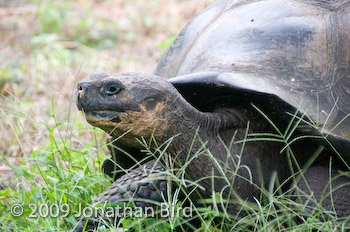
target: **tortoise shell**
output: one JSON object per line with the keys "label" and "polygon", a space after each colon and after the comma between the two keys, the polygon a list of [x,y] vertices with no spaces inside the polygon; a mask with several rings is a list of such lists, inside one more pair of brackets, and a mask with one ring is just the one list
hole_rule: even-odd
{"label": "tortoise shell", "polygon": [[[165,78],[176,77],[169,79],[192,105],[203,110],[211,108],[209,102],[215,102],[218,97],[229,99],[229,95],[243,94],[252,102],[261,106],[267,115],[271,112],[285,117],[286,112],[293,115],[295,109],[313,128],[313,133],[318,130],[345,158],[350,159],[350,29],[350,0],[288,0],[284,1],[276,0],[219,0],[214,3],[190,22],[177,37],[161,59],[154,73]],[[180,76],[186,74],[194,74],[189,76]]]}

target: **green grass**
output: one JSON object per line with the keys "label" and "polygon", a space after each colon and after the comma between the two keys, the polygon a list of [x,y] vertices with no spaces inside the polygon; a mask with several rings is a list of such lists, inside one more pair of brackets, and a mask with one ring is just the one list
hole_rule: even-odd
{"label": "green grass", "polygon": [[[76,122],[68,120],[64,122],[59,122],[52,128],[47,128],[49,132],[49,143],[44,147],[36,149],[28,159],[21,159],[22,166],[15,166],[9,163],[8,164],[16,174],[16,178],[20,180],[18,185],[12,186],[0,191],[0,231],[67,231],[71,229],[78,219],[75,215],[80,207],[87,207],[92,202],[96,195],[104,190],[111,183],[99,171],[100,164],[107,156],[104,151],[105,142],[101,143],[103,131],[96,129],[88,129]],[[186,224],[198,231],[343,231],[347,225],[330,214],[328,220],[323,220],[322,214],[327,212],[319,205],[313,208],[309,209],[304,205],[297,203],[290,197],[290,193],[281,193],[284,183],[275,186],[271,185],[269,189],[262,189],[263,197],[253,202],[247,202],[238,197],[234,199],[238,206],[237,210],[241,212],[240,216],[230,215],[226,212],[227,202],[219,191],[210,199],[203,199],[208,207],[195,205],[191,199],[197,199],[195,190],[189,193],[183,185],[201,187],[184,179],[182,172],[190,162],[190,159],[181,170],[166,169],[166,174],[177,187],[176,194],[168,193],[168,205],[174,205],[174,207],[184,207],[184,201],[178,198],[178,193],[182,192],[192,204],[193,210],[193,217],[198,221],[200,226],[194,227],[187,217],[168,217],[157,220],[144,218],[124,219],[119,222],[125,232],[132,227],[136,231],[170,231],[180,225]],[[143,141],[146,152],[157,157],[166,157],[171,164],[171,160],[167,153],[167,147],[172,140],[170,139],[165,143],[160,145],[156,151],[150,150],[148,142]],[[93,136],[88,144],[76,146],[80,142],[75,140],[74,135],[76,130],[91,130]],[[260,134],[261,139],[274,138],[278,137],[286,144],[290,143],[282,136],[287,134],[282,133],[280,138],[278,134]],[[19,216],[14,216],[10,209],[17,204],[23,206],[23,213]],[[216,160],[204,145],[195,155],[207,155]],[[247,143],[252,136],[256,140],[256,134],[250,135],[248,133],[244,141],[232,141]],[[239,168],[248,168],[240,165],[238,160],[237,170],[232,170],[236,175]],[[104,226],[99,231],[115,230]],[[276,179],[272,179],[271,184],[277,183]],[[2,158],[6,160],[6,156],[1,154]],[[223,172],[223,178],[227,178]],[[53,217],[47,216],[53,213]]]}
{"label": "green grass", "polygon": [[[12,169],[18,181],[17,186],[9,186],[0,192],[0,230],[7,231],[37,231],[41,230],[50,231],[58,231],[67,230],[72,227],[76,220],[73,215],[77,212],[79,204],[83,207],[90,203],[95,195],[105,189],[110,183],[107,179],[103,177],[99,170],[100,163],[106,156],[101,149],[100,141],[102,131],[94,129],[92,134],[96,136],[91,142],[85,145],[83,149],[76,150],[72,144],[80,142],[71,137],[68,140],[66,135],[70,134],[72,126],[72,122],[59,122],[52,128],[48,128],[49,134],[49,145],[37,149],[27,158],[20,159],[21,166],[15,166],[9,162],[7,163]],[[11,215],[11,206],[18,204],[23,207],[23,213],[18,217]],[[7,157],[1,153],[2,158],[6,161]],[[46,216],[52,213],[54,217]],[[68,210],[69,214],[65,215]]]}

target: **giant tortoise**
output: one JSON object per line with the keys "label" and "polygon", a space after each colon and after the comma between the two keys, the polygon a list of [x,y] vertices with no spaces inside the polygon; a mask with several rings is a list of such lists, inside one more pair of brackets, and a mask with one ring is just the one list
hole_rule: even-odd
{"label": "giant tortoise", "polygon": [[[201,186],[198,190],[203,198],[210,198],[212,193],[216,192],[233,201],[238,198],[250,201],[258,200],[263,188],[268,187],[277,177],[280,183],[285,183],[282,191],[287,191],[295,184],[306,193],[312,193],[325,209],[332,210],[340,217],[350,216],[350,180],[348,176],[350,156],[350,36],[350,0],[345,0],[218,0],[193,19],[189,23],[176,38],[159,62],[154,74],[126,73],[111,75],[103,72],[97,73],[78,83],[78,108],[84,112],[89,123],[108,132],[121,148],[110,148],[115,155],[103,165],[106,173],[115,177],[117,181],[99,197],[96,201],[117,201],[125,197],[125,193],[131,193],[140,198],[160,200],[161,194],[149,185],[138,183],[118,190],[118,186],[148,177],[147,173],[140,176],[140,170],[147,166],[159,171],[166,166],[163,156],[151,161],[145,160],[143,140],[158,156],[162,145],[167,147],[171,165],[174,169],[183,171],[185,178]],[[127,169],[139,160],[147,163],[122,177],[114,175],[121,169]],[[226,210],[235,214],[237,205],[233,204]],[[129,159],[121,150],[131,151]],[[158,180],[157,185],[162,193],[160,186],[163,182]]]}

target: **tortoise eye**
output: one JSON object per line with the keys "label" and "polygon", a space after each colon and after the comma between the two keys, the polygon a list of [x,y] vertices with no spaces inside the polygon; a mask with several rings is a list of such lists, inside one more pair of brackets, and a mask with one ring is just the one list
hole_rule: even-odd
{"label": "tortoise eye", "polygon": [[122,89],[116,84],[111,84],[108,86],[107,87],[105,91],[106,95],[110,95],[108,96],[116,94]]}

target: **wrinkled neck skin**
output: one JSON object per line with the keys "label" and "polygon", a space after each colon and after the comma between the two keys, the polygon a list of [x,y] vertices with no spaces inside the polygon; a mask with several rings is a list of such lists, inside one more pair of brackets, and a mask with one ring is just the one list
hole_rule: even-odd
{"label": "wrinkled neck skin", "polygon": [[[178,97],[173,103],[174,107],[173,114],[171,114],[170,125],[170,130],[168,130],[167,138],[177,135],[169,148],[173,152],[172,157],[176,153],[181,162],[180,165],[183,165],[185,160],[191,152],[196,152],[196,150],[203,146],[203,143],[208,143],[207,148],[216,148],[213,150],[218,150],[218,148],[222,146],[217,146],[220,139],[220,132],[229,128],[243,128],[246,124],[244,117],[237,112],[230,110],[221,110],[221,112],[202,112],[197,110],[181,97]],[[191,151],[188,150],[193,142],[194,147]]]}
{"label": "wrinkled neck skin", "polygon": [[[236,142],[244,140],[246,134],[248,120],[251,124],[251,128],[258,128],[262,126],[258,123],[262,123],[248,117],[248,111],[243,109],[219,109],[213,112],[202,112],[197,110],[181,97],[178,97],[172,102],[174,109],[169,122],[170,127],[166,139],[176,135],[169,147],[168,152],[175,163],[175,167],[179,168],[186,167],[186,176],[193,181],[208,177],[199,183],[206,189],[201,195],[208,198],[213,191],[219,192],[229,184],[233,184],[235,191],[244,199],[249,199],[253,200],[253,197],[259,197],[260,191],[252,184],[243,179],[250,179],[250,175],[248,171],[241,166],[245,165],[249,167],[255,184],[261,187],[261,184],[268,184],[273,171],[277,171],[279,177],[285,178],[287,175],[286,171],[288,168],[282,165],[284,163],[284,156],[279,153],[281,146],[272,146],[268,143],[258,142],[252,142],[246,143],[242,152],[242,143]],[[259,175],[261,168],[263,171],[263,179],[265,183],[258,183]],[[206,149],[216,158],[215,162],[205,149],[203,149],[204,143]],[[212,184],[212,175],[220,177],[215,179],[214,187]],[[216,164],[220,164],[221,170],[220,172]],[[231,141],[235,141],[232,145],[229,150]],[[227,177],[222,177],[223,171]],[[202,152],[198,156],[198,150]],[[244,178],[236,178],[241,175]]]}

